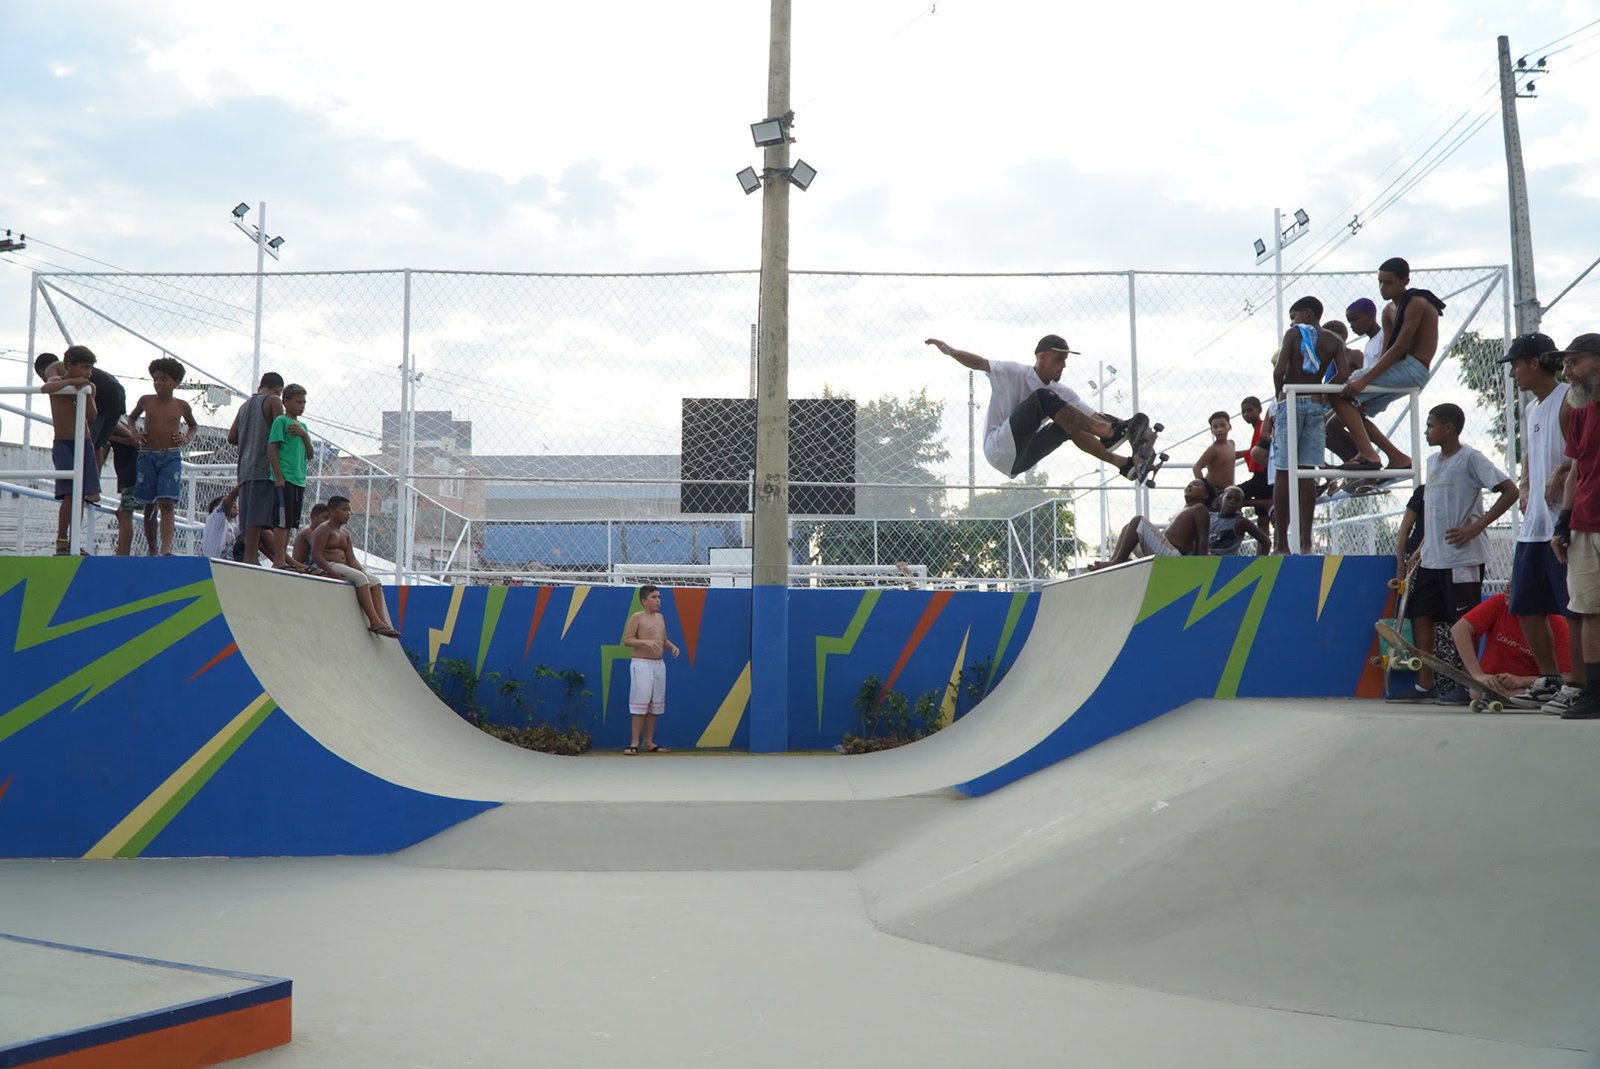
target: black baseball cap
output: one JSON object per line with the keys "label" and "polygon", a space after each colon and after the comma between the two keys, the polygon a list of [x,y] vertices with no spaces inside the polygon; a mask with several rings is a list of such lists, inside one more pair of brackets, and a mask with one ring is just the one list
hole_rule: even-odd
{"label": "black baseball cap", "polygon": [[1586,333],[1575,338],[1559,355],[1565,356],[1579,354],[1587,354],[1600,355],[1600,333]]}
{"label": "black baseball cap", "polygon": [[1557,352],[1558,347],[1550,337],[1542,333],[1535,332],[1516,337],[1504,355],[1498,359],[1497,363],[1508,363],[1519,358],[1536,358]]}
{"label": "black baseball cap", "polygon": [[1040,339],[1035,350],[1036,355],[1046,351],[1054,351],[1074,355],[1082,355],[1077,351],[1070,349],[1065,339],[1056,334],[1048,334]]}

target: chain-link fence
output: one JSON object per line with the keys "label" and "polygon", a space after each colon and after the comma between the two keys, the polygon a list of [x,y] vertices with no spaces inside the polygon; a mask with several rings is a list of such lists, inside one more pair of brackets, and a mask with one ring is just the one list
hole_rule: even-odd
{"label": "chain-link fence", "polygon": [[[557,275],[392,271],[265,275],[259,355],[255,345],[256,275],[37,274],[34,289],[32,352],[86,343],[135,398],[148,390],[147,363],[172,354],[189,368],[184,386],[205,429],[188,451],[192,462],[231,464],[226,429],[258,371],[274,370],[309,390],[305,419],[320,445],[309,469],[308,500],[350,497],[356,542],[397,574],[472,579],[633,577],[641,567],[735,566],[750,543],[745,447],[753,447],[754,322],[759,276],[753,272],[628,275]],[[1156,274],[910,275],[795,272],[791,277],[789,396],[818,402],[790,419],[802,437],[807,420],[846,412],[854,425],[828,423],[793,452],[796,486],[849,491],[793,516],[791,546],[797,567],[881,569],[904,563],[932,580],[1028,581],[1062,574],[1101,555],[1135,511],[1162,521],[1179,508],[1189,468],[1210,440],[1207,415],[1271,393],[1271,361],[1279,336],[1272,274]],[[1042,334],[1063,333],[1077,351],[1063,379],[1101,412],[1145,411],[1166,426],[1160,443],[1172,456],[1153,490],[1133,486],[1070,444],[1015,481],[991,469],[981,455],[988,382],[922,343],[932,337],[991,358],[1028,363]],[[1413,282],[1447,299],[1440,349],[1456,338],[1499,350],[1509,330],[1504,268],[1414,269]],[[1465,441],[1493,451],[1488,430],[1505,406],[1461,384],[1453,351],[1442,352],[1423,402],[1455,401],[1469,413]],[[1316,294],[1332,319],[1356,297],[1377,297],[1373,273],[1319,273],[1286,280],[1285,299]],[[31,552],[54,536],[53,512],[12,499],[0,510],[0,536]],[[6,439],[47,445],[48,428],[1,424]],[[226,487],[225,477],[196,486],[198,508]],[[1235,441],[1247,446],[1249,428],[1235,418]],[[851,433],[854,450],[825,448]]]}

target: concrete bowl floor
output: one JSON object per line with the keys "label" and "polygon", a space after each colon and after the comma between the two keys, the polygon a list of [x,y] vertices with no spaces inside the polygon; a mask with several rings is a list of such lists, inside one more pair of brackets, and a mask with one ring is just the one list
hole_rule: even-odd
{"label": "concrete bowl floor", "polygon": [[946,951],[883,934],[870,923],[850,873],[568,873],[443,870],[378,859],[83,862],[0,861],[0,930],[114,950],[292,977],[295,983],[295,1037],[292,1045],[235,1063],[263,1069],[325,1067],[404,1069],[518,1066],[1045,1066],[1550,1067],[1591,1065],[1586,1056],[1434,1032],[1216,1002],[1065,976]]}

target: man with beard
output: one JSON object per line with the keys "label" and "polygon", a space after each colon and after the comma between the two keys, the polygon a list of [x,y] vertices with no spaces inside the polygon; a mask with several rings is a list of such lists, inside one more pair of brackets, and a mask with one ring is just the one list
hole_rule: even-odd
{"label": "man with beard", "polygon": [[1560,715],[1565,719],[1600,719],[1600,621],[1593,618],[1600,614],[1600,420],[1594,401],[1600,386],[1600,333],[1586,333],[1575,338],[1561,354],[1569,384],[1568,403],[1570,410],[1565,453],[1573,461],[1564,486],[1563,507],[1555,523],[1552,545],[1556,558],[1567,566],[1569,618],[1574,628],[1582,627],[1580,642],[1583,664],[1583,689]]}

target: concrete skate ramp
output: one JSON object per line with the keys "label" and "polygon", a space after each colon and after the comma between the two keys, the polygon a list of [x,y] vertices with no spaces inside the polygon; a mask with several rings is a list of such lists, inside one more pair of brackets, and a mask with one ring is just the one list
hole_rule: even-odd
{"label": "concrete skate ramp", "polygon": [[879,926],[907,938],[1051,971],[1246,1004],[1458,1033],[1536,1046],[1582,1050],[1600,1045],[1600,933],[1592,905],[1600,877],[1600,735],[1589,725],[1536,716],[1485,716],[1356,702],[1196,702],[958,810],[859,869],[865,901]]}
{"label": "concrete skate ramp", "polygon": [[524,751],[489,737],[461,720],[426,687],[398,644],[368,634],[349,585],[213,561],[216,593],[239,650],[267,693],[298,725],[331,752],[370,774],[400,786],[447,797],[502,802],[628,802],[823,801],[882,799],[944,791],[1016,758],[1057,728],[1097,686],[1120,650],[1139,609],[1149,570],[1135,568],[1056,584],[1043,591],[1033,636],[1007,675],[975,710],[940,733],[907,747],[869,755],[677,760],[581,761]]}

